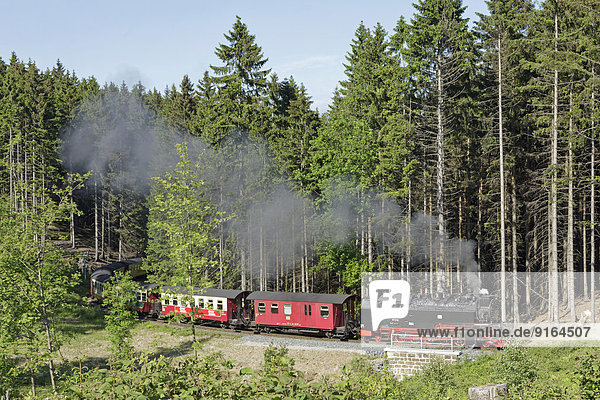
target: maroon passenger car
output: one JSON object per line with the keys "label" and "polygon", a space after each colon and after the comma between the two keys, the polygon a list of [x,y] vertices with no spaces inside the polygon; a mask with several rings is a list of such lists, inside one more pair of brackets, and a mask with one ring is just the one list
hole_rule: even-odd
{"label": "maroon passenger car", "polygon": [[357,331],[357,326],[355,312],[356,295],[336,294],[296,293],[257,291],[248,295],[247,300],[252,302],[256,330],[268,332],[272,330],[285,331],[295,331],[305,333],[321,333],[329,337],[349,338],[355,335]]}
{"label": "maroon passenger car", "polygon": [[160,313],[164,316],[172,314],[184,314],[188,317],[203,321],[220,323],[225,325],[239,326],[248,324],[248,316],[244,309],[245,303],[245,299],[249,292],[240,290],[232,290],[205,288],[194,288],[194,292],[190,295],[188,287],[170,286],[163,286],[161,296],[162,305]]}

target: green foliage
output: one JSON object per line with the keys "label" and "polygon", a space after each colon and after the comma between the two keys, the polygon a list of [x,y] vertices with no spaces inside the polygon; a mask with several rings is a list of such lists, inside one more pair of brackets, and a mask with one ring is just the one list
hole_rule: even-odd
{"label": "green foliage", "polygon": [[498,383],[505,383],[509,386],[511,391],[518,393],[531,384],[537,377],[537,367],[532,361],[530,353],[519,347],[509,347],[502,352],[498,360],[498,366],[495,370],[493,375]]}
{"label": "green foliage", "polygon": [[576,377],[581,389],[582,393],[584,399],[596,399],[600,397],[600,352],[597,350],[593,350],[589,352],[581,355],[577,358]]}
{"label": "green foliage", "polygon": [[278,347],[273,345],[269,345],[269,347],[265,350],[264,354],[263,373],[268,374],[289,373],[293,371],[294,364],[294,360],[288,356],[288,349],[285,347]]}
{"label": "green foliage", "polygon": [[[51,230],[56,224],[66,219],[74,207],[70,200],[70,194],[74,187],[68,185],[65,189],[39,187],[34,184],[26,187],[37,199],[41,199],[35,207],[14,210],[12,205],[4,196],[0,195],[0,299],[0,359],[4,359],[3,366],[10,369],[6,375],[17,374],[21,371],[35,374],[42,364],[47,363],[53,375],[52,361],[64,337],[56,328],[55,322],[61,312],[71,305],[66,301],[78,278],[75,264],[63,250],[53,245],[52,241],[57,239],[56,233]],[[72,177],[71,181],[76,187],[82,184],[82,177]],[[12,363],[12,357],[17,357],[24,361],[16,364]]]}
{"label": "green foliage", "polygon": [[181,159],[174,170],[154,179],[155,184],[149,202],[150,212],[148,226],[149,243],[148,248],[148,269],[155,281],[178,285],[206,286],[210,284],[206,279],[208,269],[215,265],[216,243],[212,235],[218,223],[222,221],[207,197],[209,189],[202,179],[203,168],[199,161],[193,162],[188,156],[186,144],[177,148]]}
{"label": "green foliage", "polygon": [[109,313],[105,316],[106,324],[106,329],[109,335],[111,344],[109,349],[111,353],[111,365],[115,367],[121,367],[127,365],[127,362],[132,359],[133,353],[133,348],[130,341],[131,337],[131,331],[137,320],[137,313],[134,308],[136,305],[138,284],[134,282],[128,273],[117,271],[111,281],[106,284],[104,291],[105,298],[104,302],[109,308]]}
{"label": "green foliage", "polygon": [[360,290],[361,280],[361,274],[365,272],[371,272],[372,268],[366,259],[361,256],[359,248],[353,243],[346,243],[341,245],[331,244],[323,244],[318,248],[319,262],[316,267],[318,269],[323,269],[335,272],[341,276],[342,284],[338,290],[342,293],[356,293]]}

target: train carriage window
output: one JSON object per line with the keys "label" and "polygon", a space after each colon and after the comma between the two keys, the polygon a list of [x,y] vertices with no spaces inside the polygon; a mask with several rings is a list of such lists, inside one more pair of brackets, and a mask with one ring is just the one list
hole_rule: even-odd
{"label": "train carriage window", "polygon": [[258,313],[265,313],[266,311],[266,304],[263,302],[259,302],[258,305]]}
{"label": "train carriage window", "polygon": [[329,315],[329,306],[321,305],[320,308],[320,313],[321,317],[328,317]]}
{"label": "train carriage window", "polygon": [[208,299],[207,304],[208,302],[208,304],[207,308],[210,309],[214,309],[214,300],[212,299]]}
{"label": "train carriage window", "polygon": [[312,306],[310,305],[306,305],[305,303],[304,307],[304,311],[305,315],[311,316],[312,314]]}
{"label": "train carriage window", "polygon": [[271,314],[278,314],[278,309],[279,311],[278,304],[279,303],[272,303],[271,306]]}
{"label": "train carriage window", "polygon": [[204,309],[205,307],[205,299],[203,298],[199,298],[198,301],[198,306],[200,309]]}
{"label": "train carriage window", "polygon": [[178,299],[174,298],[172,298],[171,301],[173,306],[177,306],[178,304]]}
{"label": "train carriage window", "polygon": [[142,292],[142,302],[147,302],[147,294],[146,292]]}
{"label": "train carriage window", "polygon": [[284,304],[284,315],[291,315],[292,313],[292,309],[291,304]]}
{"label": "train carriage window", "polygon": [[222,311],[223,309],[223,301],[221,300],[217,300],[217,310]]}

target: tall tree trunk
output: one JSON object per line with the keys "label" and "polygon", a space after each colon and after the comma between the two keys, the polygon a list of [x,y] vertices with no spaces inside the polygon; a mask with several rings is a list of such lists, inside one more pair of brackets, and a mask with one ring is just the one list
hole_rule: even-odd
{"label": "tall tree trunk", "polygon": [[505,215],[506,211],[505,192],[504,159],[503,140],[503,124],[502,101],[502,64],[501,39],[498,37],[498,88],[499,138],[499,154],[500,182],[500,241],[501,263],[501,321],[506,322],[506,240],[505,235],[506,231],[505,224]]}
{"label": "tall tree trunk", "polygon": [[517,203],[516,188],[515,175],[513,171],[511,175],[512,208],[512,219],[511,223],[512,231],[512,270],[513,302],[513,323],[519,323],[519,313],[518,280],[517,274],[518,272],[518,258],[517,235]]}
{"label": "tall tree trunk", "polygon": [[99,224],[98,205],[97,182],[94,178],[94,246],[95,250],[94,261],[98,262],[99,258]]}
{"label": "tall tree trunk", "polygon": [[303,201],[303,247],[304,255],[303,253],[302,274],[302,292],[307,292],[307,287],[308,255],[307,231],[306,212],[306,203],[307,202]]}
{"label": "tall tree trunk", "polygon": [[259,285],[260,291],[266,290],[264,286],[264,256],[263,252],[264,246],[263,228],[262,213],[259,228]]}
{"label": "tall tree trunk", "polygon": [[373,236],[372,221],[372,217],[368,215],[367,220],[367,248],[368,260],[369,264],[373,264]]}
{"label": "tall tree trunk", "polygon": [[251,232],[252,234],[251,225],[251,215],[249,215],[248,218],[248,232],[247,236],[249,257],[248,259],[249,271],[249,283],[250,287],[249,290],[252,291],[253,289],[253,282],[254,264],[253,251],[252,242],[251,238],[252,238]]}
{"label": "tall tree trunk", "polygon": [[436,70],[437,76],[437,136],[436,140],[437,148],[437,177],[436,181],[437,187],[437,202],[438,224],[439,250],[438,261],[444,266],[445,260],[443,259],[445,251],[444,236],[444,187],[443,183],[444,177],[444,164],[445,160],[444,153],[444,145],[443,106],[444,108],[442,73],[442,54],[438,49]]}
{"label": "tall tree trunk", "polygon": [[433,295],[434,277],[434,259],[433,246],[434,248],[433,241],[433,210],[432,199],[429,195],[429,216],[430,214],[429,221],[429,271],[430,295]]}
{"label": "tall tree trunk", "polygon": [[291,245],[292,263],[292,289],[294,293],[297,291],[296,274],[296,237],[295,210],[295,206],[293,203],[292,210],[293,210],[292,215],[292,241]]}
{"label": "tall tree trunk", "polygon": [[241,260],[241,266],[240,270],[241,278],[241,290],[244,291],[246,290],[246,276],[245,272],[246,258],[246,253],[244,249],[242,248],[240,252],[242,253],[240,254]]}
{"label": "tall tree trunk", "polygon": [[[525,235],[525,265],[526,269],[525,282],[525,300],[526,308],[525,313],[529,316],[531,312],[531,262],[530,257],[531,255],[530,250],[530,246],[527,235]],[[535,236],[535,230],[534,232],[534,238]]]}
{"label": "tall tree trunk", "polygon": [[[70,202],[72,207],[70,213],[70,244],[72,249],[75,249],[76,245],[75,240],[75,227],[74,212],[73,207],[74,203],[73,196],[73,190],[71,190],[69,196],[70,194]],[[69,177],[69,184],[72,184],[72,179],[73,178]]]}
{"label": "tall tree trunk", "polygon": [[13,146],[13,134],[12,127],[9,127],[9,207],[12,211],[15,198],[16,198],[15,193],[13,174],[14,174]]}
{"label": "tall tree trunk", "polygon": [[482,258],[482,243],[483,237],[482,239],[483,234],[482,230],[483,222],[482,223],[483,215],[482,205],[483,191],[483,180],[480,176],[479,182],[478,197],[478,208],[477,231],[477,260],[479,264],[478,273],[478,278],[481,282]]}
{"label": "tall tree trunk", "polygon": [[[573,182],[573,142],[573,119],[572,114],[569,119],[569,128],[568,151],[567,165],[568,183],[568,221],[567,244],[567,258],[566,262],[567,266],[567,278],[568,304],[571,316],[571,322],[576,322],[575,301],[574,276],[574,213]],[[571,114],[573,105],[572,91],[569,92],[569,102],[570,114]]]}
{"label": "tall tree trunk", "polygon": [[[549,266],[551,287],[550,292],[551,316],[550,321],[558,321],[559,317],[558,278],[558,213],[557,208],[558,196],[557,192],[558,172],[558,74],[558,70],[555,66],[554,72],[553,93],[553,116],[551,134],[551,179],[550,202],[550,213],[549,217],[551,226],[550,258],[551,262]],[[555,58],[558,59],[557,53],[558,51],[558,14],[556,10],[554,12],[554,46]]]}
{"label": "tall tree trunk", "polygon": [[52,354],[54,350],[53,348],[50,324],[50,319],[47,313],[47,305],[45,299],[45,293],[42,272],[45,254],[45,232],[46,228],[44,226],[41,236],[40,249],[37,256],[38,282],[38,286],[42,309],[42,319],[46,338],[48,354],[49,354],[48,365],[52,388],[54,393],[56,393],[56,386],[53,359]]}
{"label": "tall tree trunk", "polygon": [[103,259],[106,259],[106,245],[105,240],[106,234],[105,236],[106,230],[105,228],[106,224],[106,207],[105,192],[103,188],[101,191],[101,254]]}
{"label": "tall tree trunk", "polygon": [[120,195],[119,198],[119,222],[118,243],[118,259],[120,262],[123,258],[123,242],[122,238],[123,228],[123,214],[122,199],[122,195]]}
{"label": "tall tree trunk", "polygon": [[[582,238],[582,253],[583,275],[584,297],[587,300],[589,295],[587,270],[588,272],[587,258],[588,254],[587,249],[587,228],[584,222],[580,226]],[[581,220],[582,222],[586,220],[586,197],[584,193],[581,203],[581,207],[582,213]]]}
{"label": "tall tree trunk", "polygon": [[[595,281],[595,225],[595,143],[596,139],[595,122],[595,90],[592,90],[591,101],[592,110],[591,133],[591,182],[590,205],[590,225],[591,229],[590,234],[590,291],[591,305],[592,323],[596,322]],[[592,65],[592,75],[594,75],[594,68]]]}

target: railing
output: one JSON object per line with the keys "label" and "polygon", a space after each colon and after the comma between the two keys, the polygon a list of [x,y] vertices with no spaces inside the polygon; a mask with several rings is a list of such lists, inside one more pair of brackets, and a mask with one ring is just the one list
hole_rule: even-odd
{"label": "railing", "polygon": [[400,333],[392,333],[390,336],[390,347],[397,347],[414,348],[423,349],[440,349],[453,350],[457,348],[462,348],[464,345],[464,341],[462,338],[450,337],[437,338],[425,337],[414,335],[408,335]]}

